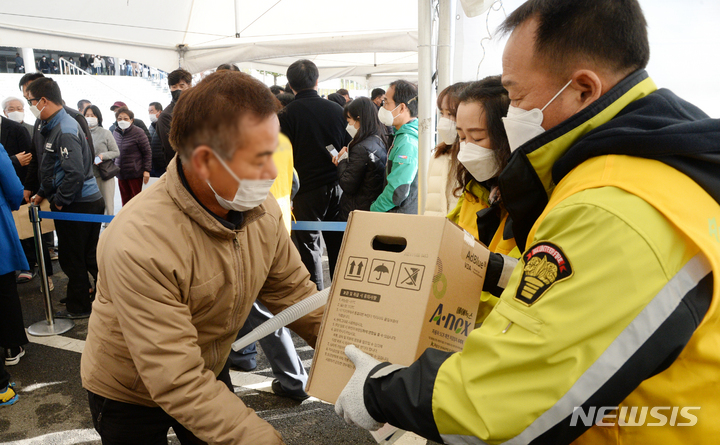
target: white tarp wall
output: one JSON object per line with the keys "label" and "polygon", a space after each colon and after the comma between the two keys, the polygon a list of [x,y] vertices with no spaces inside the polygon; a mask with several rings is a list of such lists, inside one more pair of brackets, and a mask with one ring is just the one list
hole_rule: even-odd
{"label": "white tarp wall", "polygon": [[[720,90],[717,86],[717,75],[720,71],[720,58],[717,54],[720,43],[720,1],[696,0],[639,0],[648,22],[651,55],[647,70],[659,88],[668,88],[682,98],[696,105],[712,117],[720,119]],[[482,41],[488,36],[487,27],[493,34],[505,17],[522,4],[523,0],[502,0],[504,12],[497,1],[491,10],[473,18],[466,18],[458,2],[459,19],[456,24],[456,53],[454,71],[454,82],[478,79],[478,66],[483,54],[481,43],[485,48],[485,57],[480,65],[479,78],[502,73],[501,57],[505,42],[494,38],[490,41]]]}

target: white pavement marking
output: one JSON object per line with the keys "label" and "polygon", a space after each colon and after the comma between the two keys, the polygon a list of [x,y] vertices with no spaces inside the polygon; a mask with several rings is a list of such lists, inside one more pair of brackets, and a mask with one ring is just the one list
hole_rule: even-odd
{"label": "white pavement marking", "polygon": [[24,393],[28,393],[48,386],[51,386],[61,384],[66,382],[62,381],[57,381],[59,382],[55,382],[43,383],[33,384],[23,388],[20,392]]}
{"label": "white pavement marking", "polygon": [[28,333],[28,338],[31,343],[39,344],[48,346],[73,352],[82,353],[86,341],[60,335],[46,336],[33,336]]}
{"label": "white pavement marking", "polygon": [[42,436],[10,442],[3,443],[3,445],[68,445],[85,443],[91,441],[97,441],[101,439],[98,433],[93,429],[77,429],[71,430],[47,434]]}

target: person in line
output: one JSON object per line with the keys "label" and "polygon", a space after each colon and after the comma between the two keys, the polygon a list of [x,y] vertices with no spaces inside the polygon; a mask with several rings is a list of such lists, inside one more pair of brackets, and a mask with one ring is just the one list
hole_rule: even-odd
{"label": "person in line", "polygon": [[381,123],[388,126],[392,125],[396,129],[393,144],[388,152],[384,189],[380,195],[370,207],[370,211],[414,214],[418,214],[418,122],[417,118],[418,106],[417,86],[403,80],[398,80],[390,84],[383,107],[377,112]]}
{"label": "person in line", "polygon": [[[31,160],[27,167],[27,175],[23,183],[25,187],[24,195],[27,202],[31,202],[31,197],[37,193],[41,184],[41,166],[46,148],[44,144],[45,137],[41,134],[42,119],[40,119],[41,111],[30,104],[30,110],[36,119],[32,132],[32,143],[33,147]],[[94,154],[94,148],[88,125],[84,116],[69,106],[63,105],[64,111],[77,122],[80,128],[82,136],[89,148],[91,154]],[[47,249],[45,257],[55,261],[60,258],[55,248],[55,236],[51,231],[42,235],[43,239],[43,249]],[[36,80],[44,78],[42,73],[26,73],[19,81],[19,88],[27,101],[29,97],[27,93],[29,85]],[[54,284],[50,277],[52,273],[52,267],[47,261],[46,266],[48,273],[48,287],[52,292]]]}
{"label": "person in line", "polygon": [[151,124],[148,129],[150,134],[149,141],[152,153],[152,169],[150,173],[150,177],[159,177],[166,172],[167,164],[159,133],[157,131],[157,122],[163,110],[163,106],[158,102],[151,102],[148,107],[148,112]]}
{"label": "person in line", "polygon": [[191,88],[192,84],[192,77],[191,73],[183,69],[177,69],[168,74],[167,79],[172,98],[171,103],[166,106],[159,117],[156,126],[156,130],[159,135],[165,155],[166,164],[169,164],[170,160],[175,156],[175,151],[170,143],[169,136],[171,129],[173,110],[183,92]]}
{"label": "person in line", "polygon": [[38,63],[38,69],[41,73],[46,74],[50,74],[50,64],[47,59],[46,56],[42,56]]}
{"label": "person in line", "polygon": [[[0,144],[0,221],[0,254],[4,260],[0,264],[0,312],[4,318],[0,326],[0,345],[4,350],[3,362],[5,366],[12,366],[18,364],[21,357],[25,355],[24,345],[28,344],[20,301],[18,293],[15,274],[15,270],[28,270],[29,266],[22,248],[11,211],[17,210],[23,201],[23,187],[19,178],[15,175],[13,166],[5,149]],[[17,397],[12,395],[13,391],[8,385],[10,376],[0,364],[0,406],[15,403]]]}
{"label": "person in line", "polygon": [[282,92],[276,96],[281,103],[283,107],[283,108],[290,104],[295,98],[294,94],[290,93]]}
{"label": "person in line", "polygon": [[720,215],[720,145],[720,122],[665,89],[658,89],[645,70],[650,54],[646,21],[638,0],[529,0],[507,17],[500,30],[511,33],[503,53],[503,83],[512,101],[504,124],[513,156],[499,178],[503,201],[511,218],[514,237],[524,254],[499,302],[480,328],[471,332],[461,353],[451,354],[429,349],[410,367],[394,370],[349,346],[348,351],[357,366],[356,375],[340,397],[339,410],[348,420],[374,429],[382,421],[445,443],[554,443],[558,444],[701,443],[720,434],[717,418],[720,389],[714,384],[720,365],[718,345],[720,249],[717,220]]}
{"label": "person in line", "polygon": [[[133,123],[136,127],[138,127],[144,131],[149,142],[151,136],[149,130],[143,120],[136,118]],[[116,101],[110,108],[114,116],[119,108],[129,108],[124,102],[120,101]],[[117,120],[108,129],[112,134],[117,127]]]}
{"label": "person in line", "polygon": [[[337,89],[336,94],[337,94],[344,98],[345,102],[345,103],[349,103],[352,100],[349,95],[349,91],[346,89],[343,88],[338,90]],[[340,104],[344,106],[346,104]]]}
{"label": "person in line", "polygon": [[90,101],[86,99],[81,99],[81,100],[77,102],[78,112],[84,116],[84,112],[87,107],[93,104]]}
{"label": "person in line", "polygon": [[117,176],[123,207],[127,204],[131,199],[142,191],[142,185],[148,183],[152,166],[152,153],[148,139],[143,131],[138,127],[134,125],[134,113],[125,107],[121,107],[116,110],[115,114],[117,125],[113,135],[119,151],[119,155],[115,161],[120,170]]}
{"label": "person in line", "polygon": [[[172,159],[166,174],[115,218],[102,238],[98,251],[103,258],[97,295],[81,363],[82,384],[88,391],[93,422],[104,442],[148,443],[150,438],[164,437],[171,426],[183,444],[203,442],[230,444],[282,444],[282,437],[234,394],[226,364],[231,345],[257,298],[274,314],[318,291],[290,239],[279,205],[269,192],[277,173],[272,156],[278,144],[278,101],[265,85],[245,73],[222,70],[209,75],[185,93],[174,109],[170,140],[179,153]],[[322,307],[288,326],[314,347],[323,312]],[[146,225],[148,220],[162,223]]]}
{"label": "person in line", "polygon": [[340,220],[347,221],[350,212],[354,210],[362,210],[369,211],[371,205],[383,190],[385,164],[387,160],[385,127],[380,123],[376,108],[371,100],[365,97],[361,97],[345,105],[344,114],[348,124],[346,130],[353,138],[349,145],[341,150],[338,156],[333,159],[338,169],[338,183],[343,191],[340,202]]}
{"label": "person in line", "polygon": [[331,101],[336,103],[342,107],[344,107],[345,106],[347,102],[346,98],[342,95],[338,93],[330,93],[327,97],[327,99]]}
{"label": "person in line", "polygon": [[105,203],[104,215],[114,215],[115,191],[115,177],[104,180],[100,175],[97,164],[104,161],[113,160],[119,157],[120,153],[118,146],[112,133],[103,128],[103,118],[100,110],[96,105],[91,105],[85,108],[85,116],[89,126],[95,149],[96,160],[93,166],[93,173]]}
{"label": "person in line", "polygon": [[372,101],[376,106],[378,110],[383,104],[385,99],[386,91],[381,88],[376,88],[372,90],[371,95],[371,99]]}
{"label": "person in line", "polygon": [[[345,130],[347,123],[343,116],[343,108],[336,103],[321,98],[317,93],[319,73],[316,65],[310,60],[302,59],[291,64],[287,71],[288,82],[295,93],[295,99],[286,106],[279,115],[281,130],[291,141],[295,168],[299,176],[300,187],[293,202],[293,210],[295,218],[300,221],[335,221],[339,220],[341,189],[337,182],[337,170],[332,161],[333,156],[327,147],[339,150],[350,142],[351,138]],[[322,256],[323,252],[322,240],[327,249],[331,280],[334,273],[335,265],[342,241],[342,232],[296,231],[294,235],[303,262],[310,272],[313,280],[321,290],[324,286]]]}
{"label": "person in line", "polygon": [[[25,101],[15,97],[9,96],[3,100],[2,107],[4,115],[11,120],[20,124],[24,127],[31,138],[33,134],[33,126],[24,121],[25,117],[24,106]],[[21,177],[21,181],[25,178]]]}
{"label": "person in line", "polygon": [[[32,200],[38,206],[45,198],[50,202],[51,210],[56,212],[102,214],[105,206],[102,196],[92,172],[94,154],[90,149],[84,134],[75,120],[65,111],[59,85],[50,78],[41,78],[30,83],[26,91],[29,104],[41,123],[37,137],[45,152],[40,165],[40,188]],[[66,310],[56,313],[57,318],[88,318],[90,313],[90,302],[93,290],[89,281],[89,274],[95,280],[97,276],[96,249],[101,223],[56,220],[55,224],[58,240],[60,266],[68,277]]]}
{"label": "person in line", "polygon": [[[26,130],[18,123],[6,117],[0,117],[0,144],[4,147],[6,152],[9,156],[13,166],[14,172],[21,180],[21,182],[25,180],[27,173],[27,167],[31,160],[32,156],[31,140]],[[25,283],[31,281],[35,275],[34,268],[36,261],[33,238],[30,238],[21,242],[30,266],[28,269],[20,269],[17,278],[17,283]],[[7,109],[5,102],[2,108]]]}
{"label": "person in line", "polygon": [[457,205],[458,198],[453,191],[459,186],[456,178],[458,167],[457,154],[459,146],[456,128],[456,116],[459,93],[467,86],[467,82],[459,82],[447,87],[438,94],[437,105],[440,116],[437,125],[437,135],[438,143],[430,159],[428,167],[427,192],[425,204],[424,215],[433,216],[447,216]]}

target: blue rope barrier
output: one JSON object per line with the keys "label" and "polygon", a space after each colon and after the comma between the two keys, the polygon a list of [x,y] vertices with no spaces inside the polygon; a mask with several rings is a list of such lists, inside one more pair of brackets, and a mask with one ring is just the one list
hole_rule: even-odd
{"label": "blue rope barrier", "polygon": [[69,213],[57,212],[39,211],[38,214],[39,218],[69,221],[99,223],[111,222],[114,216],[110,215],[86,214],[82,213]]}
{"label": "blue rope barrier", "polygon": [[[109,215],[84,214],[57,212],[39,211],[38,216],[43,219],[49,219],[80,222],[103,223],[110,223],[115,216]],[[346,222],[333,222],[311,221],[292,221],[291,226],[292,230],[303,231],[345,231],[346,227]]]}
{"label": "blue rope barrier", "polygon": [[345,222],[334,222],[312,221],[293,221],[291,225],[292,230],[305,231],[337,231],[341,232],[345,230],[347,223]]}

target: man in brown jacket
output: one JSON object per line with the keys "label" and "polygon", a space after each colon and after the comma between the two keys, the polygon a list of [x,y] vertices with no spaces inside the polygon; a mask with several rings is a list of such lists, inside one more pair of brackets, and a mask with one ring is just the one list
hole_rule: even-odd
{"label": "man in brown jacket", "polygon": [[[98,246],[99,272],[97,290],[81,365],[83,386],[87,389],[94,424],[105,444],[166,443],[167,431],[171,425],[182,443],[245,444],[282,444],[281,436],[233,393],[225,363],[236,334],[243,325],[256,298],[275,314],[317,291],[286,231],[279,205],[268,191],[277,173],[271,157],[278,144],[278,102],[265,85],[240,72],[219,71],[185,92],[175,108],[170,139],[177,153],[162,178],[126,205],[105,231]],[[289,326],[314,347],[323,313],[321,308]]]}

